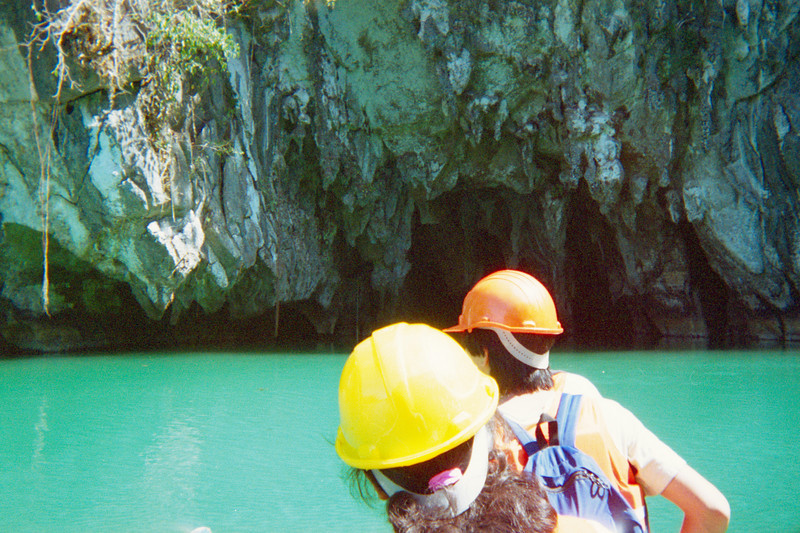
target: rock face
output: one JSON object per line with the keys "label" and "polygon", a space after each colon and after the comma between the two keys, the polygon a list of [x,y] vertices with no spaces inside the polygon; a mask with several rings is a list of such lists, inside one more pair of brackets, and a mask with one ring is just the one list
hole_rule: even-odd
{"label": "rock face", "polygon": [[[385,321],[422,320],[444,327],[457,319],[463,294],[485,273],[505,266],[529,271],[551,288],[568,335],[577,346],[650,346],[662,339],[698,339],[713,347],[800,340],[800,41],[797,2],[586,1],[340,0],[333,2],[291,0],[242,10],[226,22],[240,53],[204,86],[179,87],[177,96],[156,110],[144,94],[153,66],[142,65],[117,92],[92,67],[71,55],[73,85],[59,92],[52,73],[58,58],[51,45],[26,54],[34,14],[24,1],[0,4],[0,211],[3,227],[0,262],[5,351],[141,346],[149,343],[239,341],[326,339],[349,345]],[[118,21],[108,50],[141,54],[150,45],[143,33]]]}

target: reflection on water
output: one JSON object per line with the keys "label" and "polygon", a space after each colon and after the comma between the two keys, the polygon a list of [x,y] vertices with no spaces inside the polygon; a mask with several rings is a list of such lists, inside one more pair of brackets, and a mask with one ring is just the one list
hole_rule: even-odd
{"label": "reflection on water", "polygon": [[[49,532],[188,532],[205,527],[205,533],[311,531],[389,533],[382,506],[370,507],[353,499],[342,475],[344,468],[332,448],[338,422],[337,388],[344,355],[196,355],[63,358],[0,361],[0,532],[29,533]],[[800,419],[800,358],[797,354],[665,353],[580,354],[553,353],[553,366],[588,376],[602,393],[621,402],[724,492],[732,504],[731,533],[758,531],[800,533],[800,518],[794,490],[800,477],[795,421]],[[661,497],[648,499],[654,533],[680,530],[680,513]]]}
{"label": "reflection on water", "polygon": [[35,435],[32,458],[32,468],[34,469],[38,468],[43,460],[42,455],[45,445],[45,438],[46,434],[49,430],[47,422],[47,398],[43,397],[39,406],[39,411],[38,418],[34,427]]}
{"label": "reflection on water", "polygon": [[148,506],[157,513],[173,512],[180,515],[191,515],[196,509],[196,488],[202,480],[200,476],[202,443],[199,429],[185,420],[175,419],[155,435],[154,442],[145,449],[142,455],[144,460],[141,491],[147,498]]}

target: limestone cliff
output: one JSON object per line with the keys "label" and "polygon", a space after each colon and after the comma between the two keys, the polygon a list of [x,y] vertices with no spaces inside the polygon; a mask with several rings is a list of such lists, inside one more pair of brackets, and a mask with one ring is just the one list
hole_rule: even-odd
{"label": "limestone cliff", "polygon": [[58,38],[26,47],[41,19],[25,0],[0,3],[0,134],[1,298],[5,352],[156,344],[325,339],[348,345],[387,320],[424,320],[441,327],[456,321],[462,296],[477,279],[495,268],[516,267],[531,272],[551,288],[569,337],[575,344],[612,347],[652,345],[663,338],[700,339],[714,346],[800,340],[800,42],[798,2],[660,0],[655,2],[617,1],[323,0],[246,3],[212,21],[237,46],[226,58],[201,48],[191,52],[206,63],[174,63],[153,36],[183,55],[189,46],[169,32],[196,32],[200,3],[175,2],[175,12],[145,19],[147,0],[72,0],[50,8]]}

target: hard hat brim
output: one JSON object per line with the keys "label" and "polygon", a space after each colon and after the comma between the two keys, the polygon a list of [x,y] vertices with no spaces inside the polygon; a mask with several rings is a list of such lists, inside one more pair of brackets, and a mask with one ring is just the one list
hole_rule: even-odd
{"label": "hard hat brim", "polygon": [[559,323],[557,328],[523,327],[510,327],[505,324],[488,321],[484,321],[474,323],[468,327],[458,324],[442,330],[443,332],[452,333],[461,333],[465,332],[470,333],[475,329],[484,329],[499,328],[514,333],[540,334],[543,335],[558,335],[562,334],[564,330]]}

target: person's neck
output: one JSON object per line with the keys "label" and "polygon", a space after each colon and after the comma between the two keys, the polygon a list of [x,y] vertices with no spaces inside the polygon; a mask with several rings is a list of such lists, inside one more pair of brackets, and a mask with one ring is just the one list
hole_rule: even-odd
{"label": "person's neck", "polygon": [[512,433],[507,439],[501,427],[495,435],[495,450],[499,453],[503,453],[507,461],[519,474],[523,471],[527,463],[528,457],[521,444],[517,438]]}

